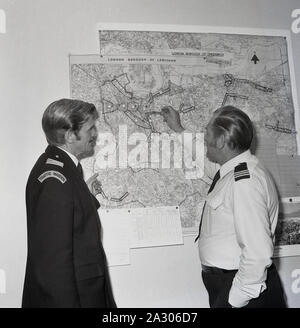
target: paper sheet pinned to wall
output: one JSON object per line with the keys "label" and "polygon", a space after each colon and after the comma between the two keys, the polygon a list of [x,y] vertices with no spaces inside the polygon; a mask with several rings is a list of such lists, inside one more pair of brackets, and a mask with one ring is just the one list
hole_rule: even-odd
{"label": "paper sheet pinned to wall", "polygon": [[281,197],[300,197],[300,156],[294,155],[293,156],[289,155],[278,155],[278,163],[280,175],[280,181],[279,192]]}
{"label": "paper sheet pinned to wall", "polygon": [[183,244],[182,230],[181,225],[179,207],[168,207],[158,207],[136,208],[130,209],[131,215],[132,233],[130,242],[131,248],[150,247],[170,245]]}
{"label": "paper sheet pinned to wall", "polygon": [[122,265],[130,265],[130,248],[136,248],[151,247],[183,244],[182,229],[181,224],[179,206],[167,206],[165,207],[156,207],[113,209],[99,209],[100,220],[103,228],[103,246],[105,250],[109,266]]}
{"label": "paper sheet pinned to wall", "polygon": [[130,255],[129,238],[131,231],[130,219],[128,215],[128,211],[123,209],[105,210],[99,209],[99,215],[103,230],[103,238],[102,240],[106,255],[109,266],[122,265],[130,265]]}
{"label": "paper sheet pinned to wall", "polygon": [[281,198],[288,197],[296,197],[300,196],[300,156],[294,155],[277,155],[276,150],[276,146],[275,141],[269,138],[260,138],[260,143],[256,146],[255,154],[269,171],[271,174],[276,184],[279,194]]}
{"label": "paper sheet pinned to wall", "polygon": [[278,163],[278,158],[276,150],[276,144],[274,140],[270,138],[266,137],[261,137],[260,140],[259,144],[256,145],[255,154],[266,168],[268,169],[271,174],[278,189],[279,189],[280,185],[280,175]]}

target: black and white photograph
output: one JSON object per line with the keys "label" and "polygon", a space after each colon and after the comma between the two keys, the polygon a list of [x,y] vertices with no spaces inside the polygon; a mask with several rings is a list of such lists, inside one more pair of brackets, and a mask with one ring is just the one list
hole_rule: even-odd
{"label": "black and white photograph", "polygon": [[202,320],[200,311],[224,308],[229,310],[256,308],[275,309],[300,308],[300,5],[299,0],[50,0],[0,0],[0,97],[2,122],[0,188],[0,309],[19,309],[54,308],[91,308],[98,312],[97,324],[138,326],[143,323],[199,324]]}

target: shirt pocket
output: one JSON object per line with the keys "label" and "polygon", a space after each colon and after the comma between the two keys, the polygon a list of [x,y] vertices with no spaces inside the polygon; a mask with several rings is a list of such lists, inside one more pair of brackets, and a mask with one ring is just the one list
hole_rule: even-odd
{"label": "shirt pocket", "polygon": [[217,210],[223,204],[224,200],[224,195],[226,194],[218,192],[220,193],[213,194],[212,192],[211,194],[207,196],[206,201],[209,207],[213,210]]}
{"label": "shirt pocket", "polygon": [[223,193],[216,193],[218,194],[213,194],[208,196],[207,199],[208,213],[207,211],[208,216],[206,219],[208,223],[208,233],[211,235],[222,234],[223,231],[224,233],[224,228],[226,224],[225,219],[224,221],[226,214],[226,208],[224,203],[225,199],[225,194]]}

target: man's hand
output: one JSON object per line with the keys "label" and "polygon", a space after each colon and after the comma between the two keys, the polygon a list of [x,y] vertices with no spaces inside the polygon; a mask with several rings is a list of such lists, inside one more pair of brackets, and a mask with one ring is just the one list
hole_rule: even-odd
{"label": "man's hand", "polygon": [[174,109],[172,106],[166,106],[161,109],[161,112],[164,119],[164,122],[166,122],[170,129],[171,129],[176,132],[180,133],[184,131],[184,129],[181,124],[179,112],[175,110]]}
{"label": "man's hand", "polygon": [[97,180],[97,178],[99,174],[97,173],[93,175],[86,181],[86,183],[91,193],[96,197],[97,194],[101,193],[102,189],[100,181]]}

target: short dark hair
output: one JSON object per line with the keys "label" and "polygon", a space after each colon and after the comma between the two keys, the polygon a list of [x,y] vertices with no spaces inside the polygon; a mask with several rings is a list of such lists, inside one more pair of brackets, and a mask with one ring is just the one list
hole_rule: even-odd
{"label": "short dark hair", "polygon": [[215,138],[221,135],[224,135],[226,139],[227,145],[233,150],[245,151],[250,148],[253,137],[253,126],[251,121],[249,117],[246,113],[239,109],[233,106],[228,105],[220,108],[215,111],[212,118],[211,124]]}
{"label": "short dark hair", "polygon": [[98,113],[94,105],[90,103],[79,100],[69,99],[60,99],[50,104],[46,109],[43,115],[42,122],[42,127],[47,139],[48,144],[57,146],[65,144],[65,134],[67,130],[70,130],[77,134],[81,128],[84,123],[89,120],[90,116],[97,120],[98,116]]}

